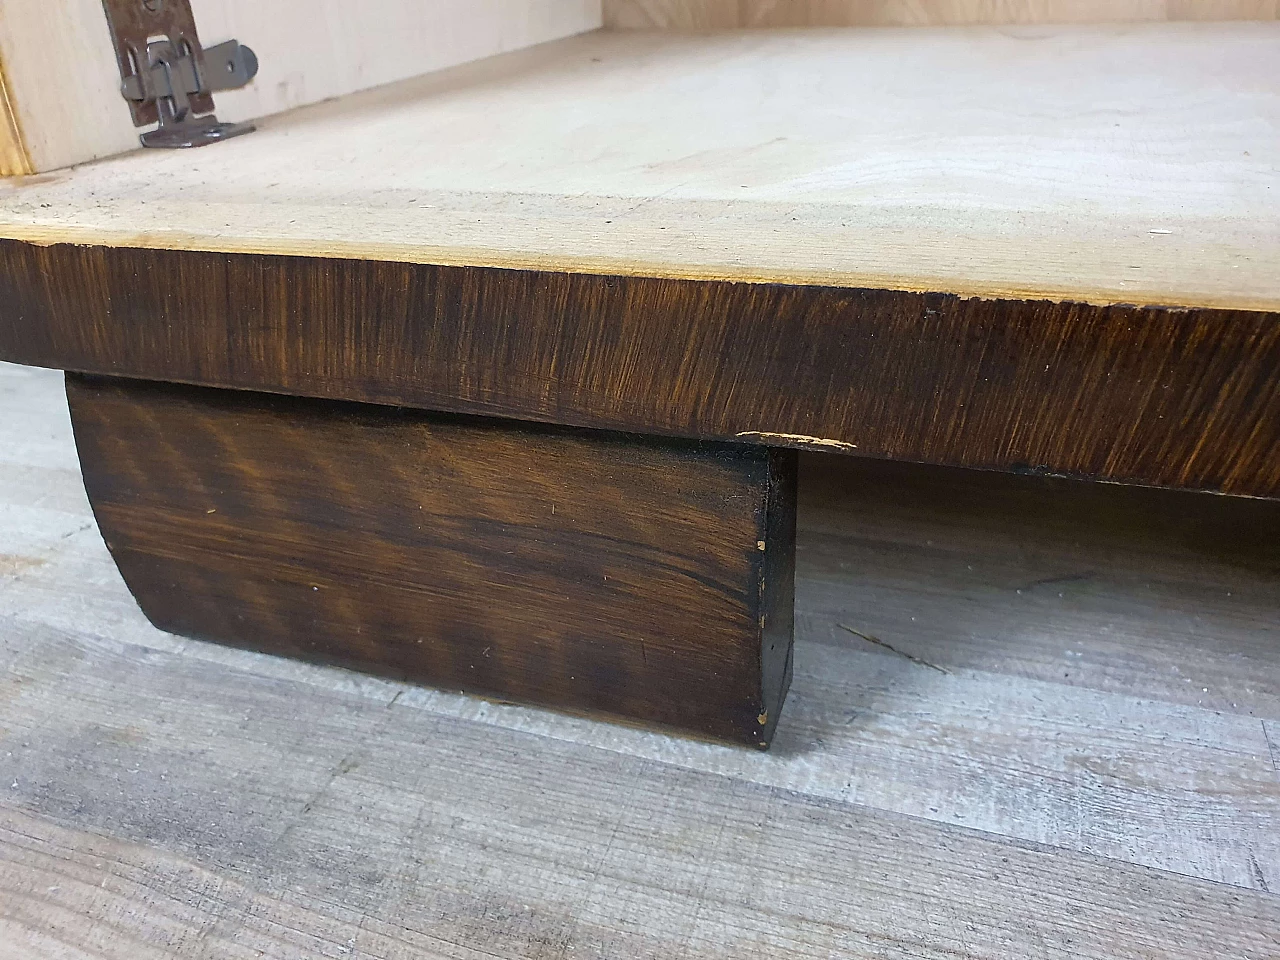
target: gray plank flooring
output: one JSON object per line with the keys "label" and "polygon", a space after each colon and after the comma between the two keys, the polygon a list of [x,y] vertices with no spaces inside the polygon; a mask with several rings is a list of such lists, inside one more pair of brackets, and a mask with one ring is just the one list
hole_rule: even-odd
{"label": "gray plank flooring", "polygon": [[84,497],[58,374],[0,364],[0,958],[407,957],[1280,957],[1280,504],[816,457],[802,461],[796,676],[773,752],[762,754],[359,676],[172,637],[146,623],[111,564]]}

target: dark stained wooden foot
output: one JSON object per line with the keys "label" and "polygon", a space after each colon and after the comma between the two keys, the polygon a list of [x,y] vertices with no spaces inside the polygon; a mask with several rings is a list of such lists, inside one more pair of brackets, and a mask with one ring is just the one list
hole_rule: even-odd
{"label": "dark stained wooden foot", "polygon": [[792,641],[796,454],[750,446],[679,442],[425,413],[384,407],[68,374],[67,390],[86,487],[105,540],[142,609],[157,627],[180,634],[485,695],[665,726],[717,739],[767,747],[789,683]]}

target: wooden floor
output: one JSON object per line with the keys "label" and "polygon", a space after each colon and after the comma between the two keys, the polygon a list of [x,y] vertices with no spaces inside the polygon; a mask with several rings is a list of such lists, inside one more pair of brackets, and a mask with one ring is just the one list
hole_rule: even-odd
{"label": "wooden floor", "polygon": [[1280,504],[814,457],[802,461],[796,675],[772,753],[759,754],[376,680],[174,638],[149,627],[128,595],[103,546],[82,491],[59,374],[0,365],[0,958],[300,957],[656,957],[1239,957],[1280,957]]}

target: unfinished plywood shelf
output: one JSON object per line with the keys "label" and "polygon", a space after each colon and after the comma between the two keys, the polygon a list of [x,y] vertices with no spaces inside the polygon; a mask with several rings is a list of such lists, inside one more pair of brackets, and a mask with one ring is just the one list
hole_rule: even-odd
{"label": "unfinished plywood shelf", "polygon": [[955,293],[963,295],[1268,310],[1280,308],[1280,199],[1277,195],[1280,23],[957,29],[764,31],[693,35],[600,32],[274,118],[251,140],[198,154],[134,154],[34,183],[10,183],[3,195],[3,236],[23,240],[191,250]]}
{"label": "unfinished plywood shelf", "polygon": [[[0,185],[0,357],[83,373],[509,418],[539,446],[533,422],[707,442],[830,449],[867,456],[1271,497],[1280,497],[1280,25],[1244,23],[896,30],[772,30],[699,35],[596,32],[260,121],[258,133],[199,152],[141,152]],[[741,640],[752,652],[739,709],[759,718],[735,728],[744,742],[767,742],[781,697],[758,686],[764,614]],[[788,468],[766,468],[745,482],[749,502],[775,503]],[[100,387],[149,423],[159,393]],[[656,566],[698,575],[660,531],[650,545]],[[643,657],[600,683],[661,686]],[[734,570],[743,583],[790,560],[755,561],[753,540]],[[701,470],[714,472],[727,447],[708,446]],[[162,400],[197,409],[199,391]],[[215,534],[188,531],[204,551]],[[734,516],[744,531],[767,517]]]}

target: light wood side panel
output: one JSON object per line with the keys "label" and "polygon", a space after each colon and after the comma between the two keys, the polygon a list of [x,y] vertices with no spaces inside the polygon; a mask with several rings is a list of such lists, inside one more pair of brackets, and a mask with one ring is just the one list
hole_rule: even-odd
{"label": "light wood side panel", "polygon": [[27,154],[24,140],[10,101],[9,88],[3,58],[0,56],[0,176],[24,175],[33,172]]}
{"label": "light wood side panel", "polygon": [[22,135],[27,163],[25,172],[40,172],[130,150],[138,145],[127,104],[119,94],[119,77],[101,0],[51,0],[47,2],[20,2],[0,6],[0,61],[4,62],[8,105]]}
{"label": "light wood side panel", "polygon": [[[600,27],[600,0],[437,0],[428,4],[407,0],[271,0],[191,0],[202,42],[207,45],[234,37],[254,49],[260,60],[260,74],[250,87],[217,95],[217,108],[221,119],[238,120],[262,116]],[[43,0],[39,3],[14,1],[0,9],[0,57],[8,71],[10,104],[26,139],[26,168],[6,161],[0,173],[43,172],[135,149],[138,132],[118,91],[119,79],[101,0]]]}
{"label": "light wood side panel", "polygon": [[264,116],[369,88],[600,28],[602,21],[601,0],[379,0],[270,0],[191,0],[202,37],[213,43],[234,36],[258,51],[261,65],[258,80],[242,90],[217,94],[219,116],[234,120]]}
{"label": "light wood side panel", "polygon": [[991,24],[1082,23],[1177,20],[1271,20],[1280,15],[1280,3],[1271,0],[1065,0],[604,0],[604,21],[609,28],[698,30],[752,27],[883,26],[938,26]]}

